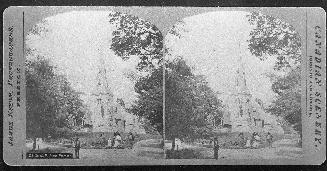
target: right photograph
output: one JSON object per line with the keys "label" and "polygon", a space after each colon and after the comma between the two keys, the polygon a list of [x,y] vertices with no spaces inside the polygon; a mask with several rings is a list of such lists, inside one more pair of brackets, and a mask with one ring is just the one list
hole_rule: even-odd
{"label": "right photograph", "polygon": [[165,51],[164,90],[164,129],[165,139],[164,146],[166,159],[267,159],[271,160],[298,159],[303,157],[302,144],[301,101],[301,37],[291,25],[275,17],[255,12],[235,11],[220,11],[206,13],[185,18],[173,26],[165,38]]}

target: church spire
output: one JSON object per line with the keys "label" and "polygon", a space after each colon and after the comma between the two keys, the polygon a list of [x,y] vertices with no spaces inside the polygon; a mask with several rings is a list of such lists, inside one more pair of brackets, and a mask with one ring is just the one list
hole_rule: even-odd
{"label": "church spire", "polygon": [[242,55],[241,50],[241,46],[239,41],[238,50],[238,57],[239,55],[238,62],[238,67],[236,73],[237,71],[236,80],[236,85],[238,92],[236,93],[246,95],[250,95],[250,93],[247,86],[246,76],[244,64]]}
{"label": "church spire", "polygon": [[111,91],[111,89],[108,83],[107,74],[107,66],[106,68],[104,57],[105,57],[101,51],[100,52],[98,67],[98,72],[96,76],[96,94],[99,95],[110,95],[108,96],[113,97],[113,95]]}

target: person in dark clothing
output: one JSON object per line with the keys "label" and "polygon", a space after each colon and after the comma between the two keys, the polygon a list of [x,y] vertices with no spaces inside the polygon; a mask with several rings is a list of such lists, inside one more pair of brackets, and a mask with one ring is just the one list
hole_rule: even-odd
{"label": "person in dark clothing", "polygon": [[113,147],[114,146],[115,140],[117,134],[118,133],[114,132],[113,137],[111,139],[111,147]]}
{"label": "person in dark clothing", "polygon": [[129,144],[129,148],[131,148],[132,149],[135,137],[134,136],[132,132],[129,132],[128,139]]}
{"label": "person in dark clothing", "polygon": [[106,145],[106,141],[105,136],[102,135],[104,134],[100,134],[99,140],[99,144],[102,146],[105,146]]}
{"label": "person in dark clothing", "polygon": [[75,141],[75,156],[78,160],[79,158],[79,154],[80,146],[80,142],[78,136]]}
{"label": "person in dark clothing", "polygon": [[242,147],[244,147],[246,143],[246,141],[243,133],[240,133],[237,140],[237,146]]}
{"label": "person in dark clothing", "polygon": [[273,137],[269,131],[267,134],[267,135],[266,139],[268,143],[270,149],[272,147]]}
{"label": "person in dark clothing", "polygon": [[218,159],[218,154],[219,148],[218,139],[219,138],[215,137],[213,143],[214,141],[214,158],[217,159]]}

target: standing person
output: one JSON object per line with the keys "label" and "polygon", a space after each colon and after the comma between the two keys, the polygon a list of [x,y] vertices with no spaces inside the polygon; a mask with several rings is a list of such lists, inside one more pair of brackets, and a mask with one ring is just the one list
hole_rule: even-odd
{"label": "standing person", "polygon": [[111,147],[114,147],[115,140],[116,136],[116,132],[114,132],[114,134],[111,140]]}
{"label": "standing person", "polygon": [[129,144],[129,147],[132,149],[135,137],[134,136],[132,132],[129,132],[128,140]]}
{"label": "standing person", "polygon": [[256,138],[254,138],[256,134],[256,132],[253,132],[250,139],[250,146],[252,149],[255,139]]}
{"label": "standing person", "polygon": [[107,147],[110,147],[108,148],[112,147],[112,138],[109,138],[107,141]]}
{"label": "standing person", "polygon": [[267,135],[266,139],[268,143],[270,149],[272,146],[273,137],[270,132],[268,132]]}
{"label": "standing person", "polygon": [[251,138],[248,138],[246,141],[245,147],[247,148],[251,148]]}
{"label": "standing person", "polygon": [[238,137],[238,140],[237,145],[240,147],[244,147],[246,144],[246,142],[243,132],[241,132]]}
{"label": "standing person", "polygon": [[219,146],[218,142],[218,138],[216,137],[215,136],[213,143],[214,141],[214,158],[217,159],[218,159]]}
{"label": "standing person", "polygon": [[79,158],[79,154],[80,146],[80,142],[78,136],[75,141],[75,156],[78,160]]}
{"label": "standing person", "polygon": [[105,146],[107,141],[106,140],[105,136],[102,134],[100,134],[100,142],[101,146]]}

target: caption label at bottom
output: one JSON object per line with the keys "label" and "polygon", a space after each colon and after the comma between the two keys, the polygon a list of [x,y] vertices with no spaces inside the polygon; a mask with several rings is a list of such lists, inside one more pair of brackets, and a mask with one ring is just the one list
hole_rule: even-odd
{"label": "caption label at bottom", "polygon": [[26,156],[27,159],[73,159],[73,154],[71,153],[27,153]]}

